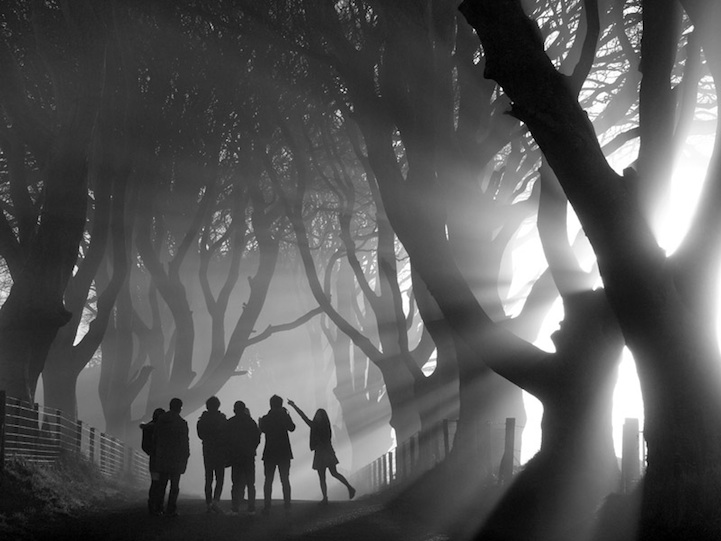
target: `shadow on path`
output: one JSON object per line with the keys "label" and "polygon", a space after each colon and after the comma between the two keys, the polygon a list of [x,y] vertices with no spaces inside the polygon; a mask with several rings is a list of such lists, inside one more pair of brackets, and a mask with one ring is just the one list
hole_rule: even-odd
{"label": "shadow on path", "polygon": [[[326,506],[319,506],[316,502],[294,501],[290,513],[286,514],[281,502],[275,502],[270,515],[226,514],[208,514],[203,499],[185,499],[181,497],[178,507],[180,515],[176,517],[156,517],[148,515],[144,501],[136,504],[120,506],[79,517],[67,518],[44,525],[38,525],[39,530],[27,540],[40,541],[202,541],[206,540],[279,541],[339,541],[440,541],[448,538],[425,531],[419,519],[394,511],[390,511],[378,499],[361,499],[354,501],[331,502]],[[220,502],[223,509],[229,509],[229,502]]]}

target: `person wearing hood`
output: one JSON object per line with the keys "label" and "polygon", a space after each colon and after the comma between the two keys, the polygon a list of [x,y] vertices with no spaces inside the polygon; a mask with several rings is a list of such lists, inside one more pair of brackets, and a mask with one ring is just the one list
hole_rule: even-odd
{"label": "person wearing hood", "polygon": [[264,485],[264,504],[263,513],[267,515],[270,511],[272,495],[272,488],[276,467],[278,470],[281,482],[285,509],[288,513],[291,505],[291,489],[289,477],[290,463],[293,456],[288,433],[294,431],[296,427],[287,410],[283,405],[283,399],[279,396],[275,395],[270,398],[270,411],[259,420],[259,428],[265,436],[265,444],[262,458],[264,463],[265,480]]}
{"label": "person wearing hood", "polygon": [[149,470],[151,479],[151,483],[148,495],[148,510],[151,515],[161,515],[163,512],[162,505],[157,507],[158,497],[156,496],[159,486],[160,474],[157,470],[154,433],[157,421],[160,416],[166,412],[163,408],[156,408],[153,413],[151,421],[147,423],[141,423],[140,427],[142,431],[141,448],[149,457]]}
{"label": "person wearing hood", "polygon": [[183,403],[179,398],[173,398],[170,402],[168,411],[159,416],[154,429],[155,461],[159,475],[159,483],[156,495],[157,499],[154,508],[162,510],[167,486],[170,482],[170,487],[165,515],[173,517],[177,516],[177,504],[180,476],[186,471],[189,454],[189,431],[187,422],[180,415]]}
{"label": "person wearing hood", "polygon": [[[207,511],[217,513],[221,512],[219,505],[224,483],[224,476],[227,458],[226,415],[219,411],[220,401],[216,396],[212,396],[206,400],[206,410],[201,415],[197,423],[197,433],[202,442],[203,457],[205,476],[205,496]],[[213,483],[215,479],[215,488],[213,491]]]}

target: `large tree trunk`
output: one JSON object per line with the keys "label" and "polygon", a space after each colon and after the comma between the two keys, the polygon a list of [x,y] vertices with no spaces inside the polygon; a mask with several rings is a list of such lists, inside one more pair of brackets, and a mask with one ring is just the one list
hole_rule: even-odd
{"label": "large tree trunk", "polygon": [[5,302],[0,310],[0,386],[10,395],[30,402],[34,400],[35,388],[51,345],[59,328],[68,322],[70,317],[63,304],[63,294],[77,257],[79,244],[84,230],[87,192],[87,163],[85,154],[87,141],[76,141],[77,133],[65,138],[74,142],[62,145],[48,172],[45,203],[37,236],[23,272],[17,277]]}
{"label": "large tree trunk", "polygon": [[613,445],[611,416],[618,364],[623,344],[602,290],[571,295],[564,303],[566,315],[560,329],[553,336],[558,352],[549,354],[536,378],[539,389],[537,395],[544,407],[542,423],[543,437],[540,452],[528,463],[496,508],[478,535],[478,539],[519,539],[579,541],[590,537],[595,521],[595,515],[603,499],[619,487],[619,472]]}
{"label": "large tree trunk", "polygon": [[42,373],[43,383],[43,396],[45,406],[54,409],[58,409],[71,418],[77,418],[77,394],[76,390],[77,380],[81,370],[76,369],[77,364],[66,362],[74,357],[72,348],[62,347],[56,347],[57,338],[53,344]]}
{"label": "large tree trunk", "polygon": [[[559,179],[595,250],[609,300],[636,361],[644,400],[646,427],[644,432],[648,445],[648,465],[644,483],[640,537],[644,539],[719,539],[721,532],[718,507],[709,502],[719,501],[721,462],[721,399],[718,390],[721,366],[717,345],[708,330],[709,313],[704,315],[677,291],[673,275],[644,218],[629,184],[635,182],[632,175],[622,179],[607,165],[587,116],[545,55],[535,25],[526,17],[517,1],[465,1],[461,9],[478,33],[489,61],[486,75],[497,80],[514,102],[513,112],[526,122]],[[705,247],[715,251],[716,245]]]}
{"label": "large tree trunk", "polygon": [[[20,269],[12,268],[14,282],[7,299],[0,310],[0,388],[24,400],[33,401],[36,385],[57,330],[71,319],[63,304],[64,289],[72,275],[85,225],[88,190],[88,161],[89,147],[98,109],[102,78],[97,77],[102,65],[106,29],[103,10],[75,3],[63,5],[63,19],[69,40],[61,45],[68,62],[60,69],[53,60],[58,51],[52,48],[57,30],[44,27],[46,11],[57,7],[38,5],[32,9],[34,42],[44,44],[32,47],[31,55],[19,63],[11,56],[18,51],[3,46],[1,59],[7,78],[3,94],[3,104],[9,124],[19,127],[22,148],[30,148],[43,180],[39,215],[26,211],[20,220],[21,247],[24,252]],[[28,106],[28,92],[18,71],[23,64],[43,66],[41,76],[54,93],[38,99],[49,104],[42,116]],[[27,185],[16,185],[12,198],[27,211],[32,204]],[[37,125],[37,118],[48,118],[51,127]],[[20,160],[18,169],[22,169],[24,160]]]}
{"label": "large tree trunk", "polygon": [[[362,352],[353,347],[351,339],[344,333],[336,329],[334,334],[330,328],[326,328],[326,337],[331,345],[333,363],[335,367],[336,385],[333,392],[340,405],[344,423],[350,441],[352,452],[352,470],[356,471],[387,451],[391,444],[389,424],[390,412],[387,400],[379,400],[373,389],[373,376],[365,377],[365,370],[378,371],[377,367],[368,361]],[[335,296],[337,300],[339,313],[350,320],[353,311],[351,298],[356,292],[350,267],[341,262],[335,285]],[[386,438],[380,437],[380,433],[385,428]]]}

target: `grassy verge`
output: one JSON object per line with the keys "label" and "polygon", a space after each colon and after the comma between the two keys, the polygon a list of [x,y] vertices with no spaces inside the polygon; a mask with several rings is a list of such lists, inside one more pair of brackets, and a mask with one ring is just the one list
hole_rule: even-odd
{"label": "grassy verge", "polygon": [[86,512],[93,509],[121,503],[137,498],[143,490],[123,483],[107,479],[101,475],[95,466],[83,458],[70,454],[62,454],[54,464],[36,464],[16,459],[6,460],[3,477],[0,481],[0,539],[20,539],[31,536],[31,532],[41,525],[45,525],[56,520]]}

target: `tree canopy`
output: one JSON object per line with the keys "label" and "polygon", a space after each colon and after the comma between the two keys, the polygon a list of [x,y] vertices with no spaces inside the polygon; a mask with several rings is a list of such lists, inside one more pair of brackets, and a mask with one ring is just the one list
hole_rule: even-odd
{"label": "tree canopy", "polygon": [[[437,470],[456,479],[477,455],[478,424],[513,416],[523,419],[521,388],[544,404],[542,449],[475,531],[484,539],[592,539],[597,509],[617,486],[618,473],[610,432],[611,397],[623,344],[633,353],[642,388],[648,453],[637,533],[641,539],[718,539],[721,490],[721,362],[717,336],[719,256],[719,147],[716,86],[721,76],[721,7],[711,0],[667,2],[485,0],[406,2],[379,0],[108,1],[97,5],[76,0],[59,3],[6,2],[0,10],[0,202],[0,254],[11,283],[0,311],[0,388],[31,401],[41,373],[47,402],[74,412],[76,377],[99,350],[102,354],[99,392],[109,430],[119,436],[132,424],[132,405],[145,400],[145,413],[179,395],[193,410],[247,369],[242,362],[250,347],[291,328],[306,328],[315,356],[327,361],[335,376],[331,398],[328,377],[316,383],[318,408],[332,400],[357,450],[368,418],[375,428],[388,422],[399,439],[438,431],[443,419],[458,418],[453,454]],[[671,249],[660,238],[674,190],[691,191],[692,181],[679,167],[701,136],[715,142],[688,233]],[[551,305],[559,297],[566,313],[550,353],[533,345]],[[300,300],[284,313],[268,315],[278,280],[288,280]],[[467,488],[483,486],[494,472],[478,471],[463,480]],[[421,461],[434,465],[433,449],[421,445]],[[255,328],[266,316],[274,320],[264,329]]]}

